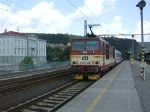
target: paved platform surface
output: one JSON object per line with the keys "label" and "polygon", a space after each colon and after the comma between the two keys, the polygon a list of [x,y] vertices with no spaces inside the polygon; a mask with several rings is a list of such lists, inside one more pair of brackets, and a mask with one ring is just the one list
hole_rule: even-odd
{"label": "paved platform surface", "polygon": [[150,65],[146,65],[145,74],[145,80],[143,80],[143,79],[140,72],[141,71],[141,67],[139,66],[141,66],[141,62],[137,61],[135,61],[135,65],[133,66],[131,66],[132,72],[134,78],[137,91],[139,96],[140,102],[140,103],[142,107],[143,112],[150,112]]}
{"label": "paved platform surface", "polygon": [[130,66],[130,62],[128,61],[124,61],[112,70],[109,72],[102,78],[96,82],[91,86],[88,88],[83,92],[77,96],[63,107],[56,112],[144,112],[143,110],[143,106],[140,101],[141,101],[138,95],[137,90],[137,86],[134,84],[136,84],[134,80],[137,76],[132,77],[134,72],[130,69],[134,67],[138,69],[139,69],[137,64],[134,66]]}

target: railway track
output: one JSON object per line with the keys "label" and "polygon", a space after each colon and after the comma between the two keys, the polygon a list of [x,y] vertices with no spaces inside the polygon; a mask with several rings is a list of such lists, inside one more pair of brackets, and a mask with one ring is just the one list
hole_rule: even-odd
{"label": "railway track", "polygon": [[27,101],[24,103],[20,104],[17,106],[11,108],[5,111],[6,112],[49,112],[56,111],[58,109],[73,98],[84,90],[92,84],[95,82],[92,81],[74,81],[64,86],[52,91],[53,92],[49,92],[37,97],[32,99],[32,100]]}
{"label": "railway track", "polygon": [[51,68],[45,69],[41,69],[30,71],[20,72],[16,72],[5,74],[0,74],[0,81],[13,79],[19,77],[25,77],[34,75],[43,74],[51,72],[53,72],[61,70],[69,69],[70,66],[65,66],[61,67]]}
{"label": "railway track", "polygon": [[[41,82],[56,78],[60,77],[60,76],[69,74],[71,73],[67,70],[63,70],[65,71],[58,71],[49,73],[51,72],[42,72],[38,73],[38,76],[37,73],[34,73],[37,75],[32,76],[24,77],[17,78],[12,80],[0,81],[0,96],[1,96],[12,93],[13,92],[15,92],[28,88],[40,83]],[[34,74],[33,71],[32,74]]]}

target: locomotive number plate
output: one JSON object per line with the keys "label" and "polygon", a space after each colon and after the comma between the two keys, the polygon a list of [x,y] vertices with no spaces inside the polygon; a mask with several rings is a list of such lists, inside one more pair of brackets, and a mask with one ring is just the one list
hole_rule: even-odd
{"label": "locomotive number plate", "polygon": [[91,63],[89,62],[80,62],[80,64],[85,65],[89,65]]}
{"label": "locomotive number plate", "polygon": [[84,56],[83,55],[82,60],[88,60],[88,56]]}

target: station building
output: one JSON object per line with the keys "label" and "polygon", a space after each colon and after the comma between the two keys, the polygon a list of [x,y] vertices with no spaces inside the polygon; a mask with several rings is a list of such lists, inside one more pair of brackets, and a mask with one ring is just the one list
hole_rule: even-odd
{"label": "station building", "polygon": [[20,64],[25,57],[29,56],[33,58],[34,64],[43,63],[47,63],[46,56],[46,44],[47,44],[46,40],[39,39],[36,35],[22,33],[11,31],[7,32],[6,29],[4,33],[0,33],[0,65],[13,65]]}

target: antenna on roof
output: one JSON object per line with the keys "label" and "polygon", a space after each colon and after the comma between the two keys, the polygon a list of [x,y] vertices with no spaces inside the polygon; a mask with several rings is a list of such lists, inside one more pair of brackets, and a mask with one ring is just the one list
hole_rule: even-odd
{"label": "antenna on roof", "polygon": [[19,26],[17,29],[17,32],[19,32]]}

